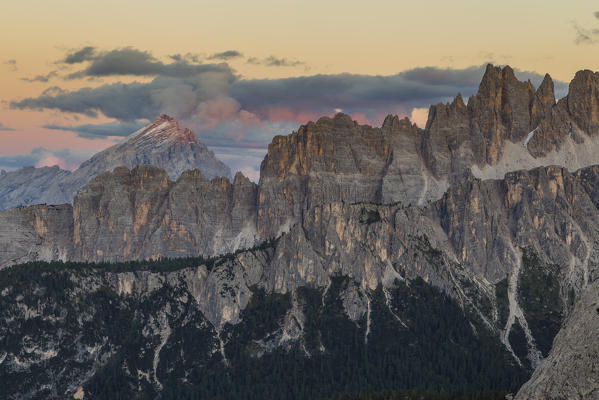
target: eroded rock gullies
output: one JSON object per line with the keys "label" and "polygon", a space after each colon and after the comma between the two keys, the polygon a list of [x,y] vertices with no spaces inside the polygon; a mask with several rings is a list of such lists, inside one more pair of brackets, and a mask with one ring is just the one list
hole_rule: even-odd
{"label": "eroded rock gullies", "polygon": [[259,188],[258,221],[259,232],[264,237],[275,237],[301,219],[303,212],[311,207],[336,201],[389,203],[399,201],[406,203],[421,204],[438,197],[445,191],[446,183],[431,176],[420,154],[422,131],[406,119],[401,120],[389,115],[381,128],[359,125],[345,114],[338,114],[333,118],[322,117],[316,123],[310,122],[289,136],[278,136],[274,138],[262,163]]}
{"label": "eroded rock gullies", "polygon": [[451,103],[431,105],[425,130],[420,129],[405,119],[388,116],[380,129],[358,124],[347,115],[339,114],[332,118],[322,118],[301,127],[291,135],[275,137],[261,166],[258,225],[260,234],[265,237],[275,237],[300,220],[303,212],[313,206],[335,201],[364,201],[382,203],[426,204],[441,197],[449,185],[462,182],[473,175],[483,179],[501,179],[507,172],[552,165],[561,165],[573,171],[599,162],[598,107],[599,82],[596,73],[581,71],[573,78],[568,96],[556,103],[553,80],[547,74],[536,91],[530,81],[520,82],[509,65],[503,68],[488,65],[477,92],[466,104],[460,94]]}
{"label": "eroded rock gullies", "polygon": [[596,399],[599,395],[599,383],[597,379],[599,372],[599,345],[597,332],[599,332],[599,281],[596,281],[583,292],[563,327],[556,337],[549,355],[534,372],[531,378],[520,390],[515,398],[519,400],[564,399]]}
{"label": "eroded rock gullies", "polygon": [[69,260],[73,258],[73,214],[71,205],[61,205],[55,206],[40,205],[28,207],[22,207],[0,212],[0,269],[9,265],[40,260]]}
{"label": "eroded rock gullies", "polygon": [[103,260],[114,261],[167,257],[208,256],[227,253],[242,248],[250,247],[257,242],[255,219],[256,185],[238,172],[233,182],[223,178],[208,180],[199,170],[185,171],[176,182],[171,181],[165,171],[153,166],[140,166],[132,170],[122,167],[98,176],[74,200],[74,243],[77,259],[95,261]]}
{"label": "eroded rock gullies", "polygon": [[[396,289],[420,278],[445,292],[465,310],[465,315],[483,325],[498,340],[502,339],[514,362],[526,369],[534,366],[546,352],[564,318],[573,318],[572,305],[596,278],[599,223],[597,218],[599,167],[591,167],[572,173],[563,168],[549,167],[511,173],[503,180],[483,181],[473,178],[454,186],[439,200],[423,207],[396,204],[384,205],[365,202],[336,202],[312,207],[304,213],[302,220],[274,243],[218,259],[207,265],[193,265],[175,272],[103,272],[80,278],[78,273],[68,278],[74,294],[109,284],[116,293],[138,299],[154,299],[160,305],[148,319],[144,335],[152,347],[150,369],[141,371],[159,388],[162,383],[160,370],[162,350],[185,321],[194,320],[182,316],[191,311],[199,318],[197,324],[213,332],[210,350],[213,354],[221,351],[223,338],[219,336],[226,324],[237,325],[257,287],[268,293],[288,294],[294,300],[300,288],[313,288],[322,296],[323,305],[337,278],[348,279],[347,284],[337,289],[345,315],[357,324],[365,324],[364,340],[369,341],[374,293],[380,293],[399,326],[411,326],[391,305]],[[256,196],[256,188],[239,175],[231,187],[221,180],[208,181],[198,173],[186,173],[176,182],[170,181],[165,172],[153,167],[140,167],[130,171],[124,167],[98,178],[74,205],[79,211],[75,218],[91,222],[81,230],[89,237],[79,242],[82,249],[104,248],[122,257],[144,258],[156,251],[157,235],[181,230],[167,228],[164,222],[167,215],[173,215],[174,205],[188,193],[203,193],[202,205],[212,196],[223,199],[218,207],[238,207],[237,216],[250,209],[242,199]],[[280,330],[299,341],[303,336],[304,309],[296,301],[282,320]],[[11,368],[29,368],[39,362],[39,357],[56,357],[48,352],[28,354],[23,346],[4,356]],[[82,359],[102,364],[112,353],[111,347],[101,342],[92,345],[102,349],[97,357],[82,347]],[[259,345],[267,349],[285,345],[284,337],[276,335]],[[94,231],[110,237],[111,243],[94,240]],[[42,312],[38,306],[28,305],[28,313]],[[190,244],[188,236],[173,243]],[[134,247],[140,249],[139,253],[125,253]],[[149,200],[156,208],[142,206]],[[89,371],[90,365],[84,364],[80,370]],[[217,218],[216,208],[207,211]],[[163,293],[170,293],[167,305]],[[123,240],[125,232],[132,242]],[[229,192],[234,200],[224,199]],[[78,382],[86,379],[83,371]]]}

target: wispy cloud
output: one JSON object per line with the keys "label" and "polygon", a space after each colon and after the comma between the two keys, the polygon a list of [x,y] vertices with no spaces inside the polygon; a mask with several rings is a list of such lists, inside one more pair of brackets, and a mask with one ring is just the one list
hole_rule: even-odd
{"label": "wispy cloud", "polygon": [[92,47],[87,47],[68,54],[63,63],[74,64],[89,62],[88,66],[81,70],[67,75],[66,79],[77,79],[95,77],[121,76],[125,75],[140,76],[152,76],[187,77],[196,75],[203,72],[228,70],[228,67],[221,64],[199,64],[197,56],[190,54],[183,55],[177,54],[168,57],[174,62],[164,63],[153,56],[150,52],[128,47],[105,51],[99,51]]}
{"label": "wispy cloud", "polygon": [[57,71],[52,71],[47,74],[43,75],[38,75],[34,77],[30,78],[26,77],[21,78],[21,80],[28,82],[39,82],[46,83],[51,79],[57,76]]}
{"label": "wispy cloud", "polygon": [[[580,26],[577,21],[572,21],[572,25],[575,32],[575,43],[579,45],[588,45],[595,44],[599,43],[599,27],[593,28],[588,28]],[[599,11],[593,13],[594,17],[599,20]]]}
{"label": "wispy cloud", "polygon": [[222,52],[213,54],[208,57],[208,59],[213,60],[228,60],[243,57],[243,55],[241,52],[234,50],[229,50]]}
{"label": "wispy cloud", "polygon": [[150,121],[147,120],[142,120],[138,121],[119,121],[101,124],[84,124],[75,126],[71,126],[50,124],[44,125],[43,128],[51,130],[69,131],[77,133],[79,136],[90,139],[103,139],[112,136],[118,136],[122,137],[127,136],[140,129]]}
{"label": "wispy cloud", "polygon": [[247,60],[247,64],[262,65],[270,67],[293,67],[304,66],[308,65],[305,62],[297,60],[290,60],[285,58],[281,58],[273,56],[270,56],[262,59],[255,57],[249,57]]}
{"label": "wispy cloud", "polygon": [[66,56],[63,61],[64,63],[69,64],[76,64],[81,63],[86,61],[90,61],[94,59],[96,55],[96,48],[92,46],[87,46],[82,48],[78,49],[71,50]]}
{"label": "wispy cloud", "polygon": [[176,54],[170,55],[167,57],[176,62],[199,63],[201,62],[202,58],[199,54],[193,53],[188,53],[190,52],[183,54]]}
{"label": "wispy cloud", "polygon": [[89,158],[95,151],[74,151],[69,149],[55,150],[50,150],[40,147],[32,150],[29,154],[25,154],[6,156],[0,156],[0,168],[11,170],[28,166],[42,167],[51,166],[58,166],[63,169],[72,170],[78,168],[81,163]]}
{"label": "wispy cloud", "polygon": [[0,122],[0,131],[13,131],[16,129],[8,127],[3,124],[4,123]]}
{"label": "wispy cloud", "polygon": [[18,70],[17,61],[14,59],[10,59],[4,62],[3,63],[3,64],[8,66],[8,69],[12,71],[16,71]]}

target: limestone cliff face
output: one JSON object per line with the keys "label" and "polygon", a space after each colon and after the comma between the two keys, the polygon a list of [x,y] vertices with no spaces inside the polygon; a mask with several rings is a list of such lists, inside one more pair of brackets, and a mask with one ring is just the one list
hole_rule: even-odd
{"label": "limestone cliff face", "polygon": [[599,81],[596,74],[586,71],[579,72],[571,83],[569,95],[556,104],[553,81],[548,74],[536,91],[531,83],[519,81],[510,67],[499,68],[488,65],[478,91],[465,105],[460,94],[450,103],[431,106],[426,128],[422,131],[408,121],[389,116],[381,128],[359,125],[343,114],[309,123],[290,135],[274,137],[261,167],[258,225],[262,237],[273,237],[300,220],[303,212],[313,206],[334,201],[368,201],[382,203],[402,202],[406,204],[423,204],[439,198],[449,184],[462,182],[473,175],[480,178],[502,178],[507,172],[557,164],[573,170],[596,164],[599,145],[597,130]]}
{"label": "limestone cliff face", "polygon": [[[421,207],[413,205],[335,202],[313,206],[303,213],[301,220],[270,246],[241,252],[218,260],[209,267],[200,265],[169,273],[136,272],[112,274],[76,284],[88,289],[103,284],[97,279],[107,279],[115,292],[129,296],[157,296],[162,288],[177,287],[177,302],[187,303],[192,297],[194,306],[218,333],[228,324],[237,324],[252,295],[251,287],[263,288],[267,293],[289,293],[293,299],[300,287],[318,288],[324,298],[335,277],[347,277],[350,283],[339,293],[345,314],[353,321],[369,321],[373,293],[380,288],[389,308],[392,300],[387,296],[402,282],[409,282],[419,277],[448,294],[501,341],[517,363],[528,369],[540,365],[564,319],[570,322],[577,312],[572,306],[597,278],[599,239],[599,167],[591,167],[572,173],[563,168],[548,167],[509,174],[504,180],[480,180],[472,177],[460,184],[453,185],[441,199]],[[164,257],[200,254],[199,249],[211,248],[213,237],[202,236],[212,225],[233,227],[226,233],[234,237],[246,216],[255,215],[256,187],[239,174],[233,184],[219,179],[209,181],[196,171],[187,172],[176,182],[172,182],[163,170],[145,165],[131,170],[120,168],[96,178],[75,201],[74,221],[75,253],[84,260],[118,260],[150,257],[157,252]],[[160,343],[165,342],[175,327],[167,315],[179,315],[173,310],[161,309],[148,325],[157,329],[152,347],[160,357]],[[305,319],[301,305],[294,303],[279,328],[295,338],[302,338],[303,325],[297,322]],[[24,353],[6,356],[10,363],[38,361]],[[201,226],[203,231],[188,231],[194,226]]]}
{"label": "limestone cliff face", "polygon": [[396,117],[389,116],[381,128],[359,125],[346,115],[338,114],[333,118],[321,118],[315,123],[310,122],[291,135],[274,137],[261,167],[258,220],[259,232],[264,237],[274,237],[299,220],[304,211],[315,205],[325,204],[335,201],[362,201],[384,203],[399,201],[410,203],[422,203],[441,194],[445,185],[431,178],[420,157],[421,131],[406,119],[400,120]]}
{"label": "limestone cliff face", "polygon": [[515,398],[519,400],[564,399],[596,399],[599,395],[599,383],[597,379],[599,372],[599,344],[597,332],[599,332],[599,281],[596,281],[584,291],[565,324],[563,328],[556,337],[550,354],[539,366],[533,374],[531,379],[522,387]]}
{"label": "limestone cliff face", "polygon": [[73,220],[72,207],[68,205],[51,206],[39,205],[41,206],[22,207],[0,212],[0,269],[13,264],[39,260],[70,260],[73,256],[73,246],[72,242],[73,232]]}
{"label": "limestone cliff face", "polygon": [[599,216],[597,212],[597,190],[595,186],[599,177],[599,169],[595,166],[572,173],[561,167],[549,167],[509,173],[504,180],[492,181],[471,180],[451,188],[441,200],[434,205],[440,224],[448,235],[459,260],[474,271],[481,274],[491,281],[495,281],[507,272],[517,260],[520,248],[532,247],[548,261],[556,264],[577,266],[576,270],[570,270],[569,282],[580,288],[597,276],[595,261],[598,255],[592,245],[598,241]]}
{"label": "limestone cliff face", "polygon": [[86,190],[79,193],[74,201],[74,243],[77,259],[95,261],[101,260],[116,261],[165,257],[178,257],[221,254],[253,245],[256,240],[255,214],[256,186],[241,174],[237,174],[233,183],[223,177],[209,180],[198,170],[185,171],[176,182],[172,182],[164,170],[151,166],[141,166],[130,170],[124,167],[116,168],[113,172],[102,174],[87,185]]}

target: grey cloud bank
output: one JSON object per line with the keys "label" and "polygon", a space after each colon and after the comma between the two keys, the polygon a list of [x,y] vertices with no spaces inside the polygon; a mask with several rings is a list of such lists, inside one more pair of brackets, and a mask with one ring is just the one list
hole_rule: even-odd
{"label": "grey cloud bank", "polygon": [[[151,120],[163,113],[171,115],[196,132],[200,139],[209,146],[233,149],[241,152],[249,148],[265,148],[275,134],[289,134],[300,123],[326,115],[332,115],[338,108],[362,121],[379,124],[386,114],[410,115],[414,108],[427,108],[432,104],[450,101],[458,92],[467,97],[475,93],[484,71],[484,65],[458,69],[431,67],[415,68],[392,75],[382,76],[352,74],[314,75],[280,79],[243,79],[227,64],[200,64],[197,57],[189,54],[169,56],[173,62],[165,63],[157,59],[150,53],[129,47],[107,51],[99,51],[91,46],[67,54],[64,63],[88,63],[79,71],[71,74],[71,78],[131,75],[138,76],[154,76],[150,82],[116,83],[70,91],[54,87],[37,96],[14,101],[9,104],[14,109],[45,109],[96,116],[101,115],[118,120],[111,124],[69,126],[47,126],[47,128],[73,131],[82,137],[93,138],[109,136],[123,136],[136,130],[140,120]],[[530,79],[536,87],[544,77],[537,73],[515,70],[520,79]],[[567,94],[567,83],[555,82],[558,97]],[[233,50],[213,55],[223,58],[236,56],[237,51]],[[255,169],[255,163],[248,158],[248,165]],[[286,63],[273,57],[269,62]]]}

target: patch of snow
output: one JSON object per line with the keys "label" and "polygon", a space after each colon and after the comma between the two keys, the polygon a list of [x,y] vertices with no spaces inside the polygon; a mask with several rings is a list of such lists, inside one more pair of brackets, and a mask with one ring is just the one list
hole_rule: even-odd
{"label": "patch of snow", "polygon": [[221,355],[223,359],[224,364],[227,365],[229,364],[228,360],[226,356],[224,343],[221,337],[220,338],[220,334],[218,334],[219,346],[219,350]]}
{"label": "patch of snow", "polygon": [[528,134],[524,142],[524,147],[527,148],[528,144],[532,138],[533,138],[535,133],[538,128],[536,128]]}
{"label": "patch of snow", "polygon": [[160,327],[159,333],[161,340],[160,344],[156,348],[154,353],[153,364],[153,376],[156,383],[159,388],[162,389],[162,385],[158,379],[157,374],[157,368],[159,363],[160,357],[160,353],[162,349],[167,342],[171,334],[171,330],[170,326],[168,322],[168,317],[166,313],[162,313],[160,317],[159,323]]}
{"label": "patch of snow", "polygon": [[408,328],[408,327],[396,313],[392,310],[391,301],[391,296],[387,289],[383,286],[383,292],[385,296],[385,298],[386,304],[392,316],[406,328]]}
{"label": "patch of snow", "polygon": [[561,145],[559,150],[554,150],[543,157],[534,158],[525,146],[507,140],[501,157],[495,165],[490,166],[488,165],[481,168],[475,165],[470,169],[475,177],[483,180],[488,179],[503,179],[506,173],[521,170],[527,170],[554,165],[562,166],[570,171],[573,171],[599,163],[599,137],[588,137],[587,135],[582,143],[577,143],[571,138],[567,138]]}
{"label": "patch of snow", "polygon": [[528,346],[528,357],[531,362],[532,367],[535,369],[542,359],[542,353],[536,348],[534,340],[522,310],[518,302],[517,295],[520,271],[521,269],[521,255],[510,242],[510,247],[515,258],[514,268],[509,276],[508,283],[508,293],[509,313],[505,328],[502,334],[501,340],[520,365],[521,363],[519,359],[514,352],[509,341],[509,335],[513,325],[517,318],[525,334]]}
{"label": "patch of snow", "polygon": [[371,324],[371,303],[370,299],[367,294],[366,296],[367,300],[367,323],[366,328],[365,337],[364,339],[366,344],[368,341],[368,336],[370,332]]}

